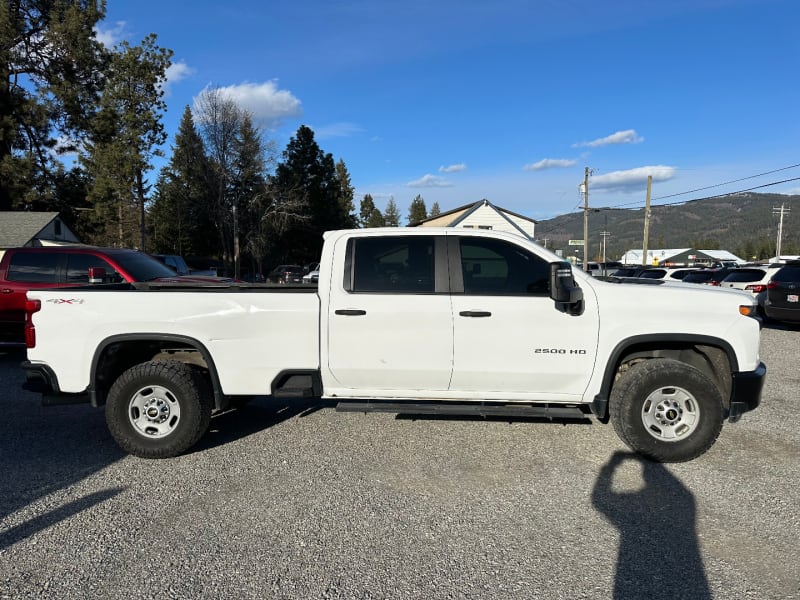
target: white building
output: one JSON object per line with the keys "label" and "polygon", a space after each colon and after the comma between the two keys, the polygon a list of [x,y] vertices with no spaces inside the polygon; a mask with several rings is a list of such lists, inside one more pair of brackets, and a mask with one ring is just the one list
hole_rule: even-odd
{"label": "white building", "polygon": [[490,201],[484,199],[475,203],[463,206],[410,225],[426,227],[457,227],[495,230],[513,233],[534,240],[536,221],[527,217],[512,212],[493,205]]}

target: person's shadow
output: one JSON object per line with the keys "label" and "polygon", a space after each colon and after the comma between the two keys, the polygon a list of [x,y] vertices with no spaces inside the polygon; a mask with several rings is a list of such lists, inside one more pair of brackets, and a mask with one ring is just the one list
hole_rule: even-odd
{"label": "person's shadow", "polygon": [[[694,600],[708,600],[712,598],[704,568],[696,534],[696,509],[694,495],[663,466],[627,452],[617,452],[601,470],[592,493],[592,504],[620,531],[620,538],[613,598],[618,600],[636,598],[663,599],[690,598]],[[642,477],[636,477],[636,489],[617,491],[620,485],[631,483],[631,467],[639,465]],[[626,461],[634,463],[621,468]]]}

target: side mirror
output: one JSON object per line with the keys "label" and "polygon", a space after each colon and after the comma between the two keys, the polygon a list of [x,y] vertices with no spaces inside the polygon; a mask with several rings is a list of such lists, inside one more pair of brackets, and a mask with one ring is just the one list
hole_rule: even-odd
{"label": "side mirror", "polygon": [[100,284],[104,283],[106,275],[105,267],[90,267],[88,271],[88,282],[91,284]]}
{"label": "side mirror", "polygon": [[571,265],[565,261],[550,264],[550,297],[556,304],[561,305],[572,314],[581,314],[583,306],[583,293],[581,289],[575,282]]}

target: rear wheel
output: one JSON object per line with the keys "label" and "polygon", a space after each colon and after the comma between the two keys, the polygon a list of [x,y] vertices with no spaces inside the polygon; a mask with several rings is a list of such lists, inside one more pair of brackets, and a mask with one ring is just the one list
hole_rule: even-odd
{"label": "rear wheel", "polygon": [[150,361],[134,366],[123,373],[111,387],[106,404],[106,419],[111,434],[122,449],[134,455],[144,458],[164,458],[176,456],[193,446],[205,433],[209,427],[212,408],[211,398],[208,387],[202,375],[188,365],[175,361]]}
{"label": "rear wheel", "polygon": [[714,444],[721,430],[723,421],[723,405],[719,389],[705,374],[690,365],[671,359],[650,359],[632,366],[620,376],[611,393],[610,412],[612,422],[619,437],[636,452],[658,462],[681,462],[690,460],[703,454]]}

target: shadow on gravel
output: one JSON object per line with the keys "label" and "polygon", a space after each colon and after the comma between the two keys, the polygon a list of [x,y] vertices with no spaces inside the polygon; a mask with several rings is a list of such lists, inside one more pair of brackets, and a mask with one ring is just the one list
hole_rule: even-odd
{"label": "shadow on gravel", "polygon": [[36,533],[54,525],[96,505],[114,497],[127,488],[119,487],[90,494],[82,498],[77,499],[16,526],[4,531],[0,531],[0,550],[12,545]]}
{"label": "shadow on gravel", "polygon": [[265,430],[295,417],[304,417],[324,408],[334,408],[337,402],[318,399],[277,399],[270,396],[264,396],[255,398],[244,406],[238,409],[227,411],[212,417],[210,428],[206,434],[187,454],[199,452],[227,444]]}
{"label": "shadow on gravel", "polygon": [[[613,599],[618,600],[634,598],[711,600],[711,595],[700,552],[696,529],[696,505],[693,494],[661,464],[650,462],[633,453],[617,451],[601,470],[592,493],[592,504],[612,524],[619,530],[620,537]],[[641,471],[631,478],[630,466],[639,467]]]}
{"label": "shadow on gravel", "polygon": [[[39,395],[24,391],[21,387],[24,377],[19,365],[25,358],[25,351],[10,351],[3,349],[0,353],[0,411],[4,417],[0,421],[0,524],[12,513],[22,510],[50,495],[65,495],[58,490],[66,489],[102,470],[125,456],[113,441],[106,428],[103,411],[85,405],[42,407]],[[91,493],[83,498],[69,497],[58,502],[47,500],[47,511],[9,529],[0,527],[0,549],[12,544],[75,514],[120,493],[121,488]]]}

